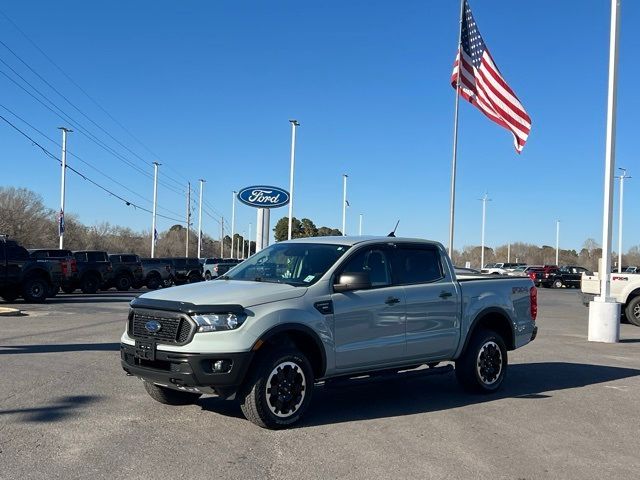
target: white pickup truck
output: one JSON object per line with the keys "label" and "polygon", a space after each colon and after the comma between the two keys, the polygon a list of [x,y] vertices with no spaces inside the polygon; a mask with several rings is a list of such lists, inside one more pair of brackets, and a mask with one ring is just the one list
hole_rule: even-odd
{"label": "white pickup truck", "polygon": [[[611,273],[611,295],[617,302],[622,304],[622,311],[628,321],[636,326],[640,326],[640,274],[626,273]],[[597,295],[600,295],[600,278],[599,273],[589,274],[583,272],[581,280],[581,289],[583,293],[583,305],[588,306],[590,301]]]}

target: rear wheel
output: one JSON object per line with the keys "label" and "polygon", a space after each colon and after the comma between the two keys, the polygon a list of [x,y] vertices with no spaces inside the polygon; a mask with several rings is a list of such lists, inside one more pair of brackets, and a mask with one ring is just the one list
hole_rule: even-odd
{"label": "rear wheel", "polygon": [[30,277],[24,281],[22,291],[22,295],[25,301],[31,303],[41,303],[45,301],[49,292],[50,286],[46,279],[39,277]]}
{"label": "rear wheel", "polygon": [[208,271],[206,272],[205,273],[205,280],[210,281],[212,277],[210,272]]}
{"label": "rear wheel", "polygon": [[149,276],[146,284],[147,288],[153,290],[158,289],[161,285],[161,280],[159,275],[155,274]]}
{"label": "rear wheel", "polygon": [[132,284],[132,282],[131,278],[127,275],[121,275],[116,278],[115,286],[116,284],[116,289],[119,291],[127,291],[131,288]]}
{"label": "rear wheel", "polygon": [[240,396],[241,408],[246,418],[255,424],[263,428],[276,429],[285,428],[299,421],[307,409],[311,400],[314,382],[313,372],[309,361],[302,353],[295,349],[284,349],[270,352],[259,361],[254,363],[256,370],[245,387],[245,394]]}
{"label": "rear wheel", "polygon": [[188,283],[195,283],[201,281],[201,277],[197,273],[193,273],[188,276]]}
{"label": "rear wheel", "polygon": [[637,297],[632,298],[629,302],[625,308],[625,315],[628,321],[633,324],[640,327],[640,296],[635,296]]}
{"label": "rear wheel", "polygon": [[556,279],[553,283],[553,288],[562,288],[563,284],[562,280],[558,279]]}
{"label": "rear wheel", "polygon": [[81,289],[83,293],[88,294],[95,294],[98,290],[100,283],[99,279],[96,275],[92,274],[87,274],[83,279],[81,285]]}
{"label": "rear wheel", "polygon": [[195,403],[200,398],[201,394],[189,392],[180,391],[162,387],[146,381],[144,381],[144,386],[146,391],[152,398],[160,403],[171,405],[187,405]]}
{"label": "rear wheel", "polygon": [[466,390],[479,393],[490,393],[499,389],[505,379],[508,362],[506,346],[501,336],[495,332],[490,330],[480,329],[475,331],[465,351],[456,362],[455,371],[457,379]]}

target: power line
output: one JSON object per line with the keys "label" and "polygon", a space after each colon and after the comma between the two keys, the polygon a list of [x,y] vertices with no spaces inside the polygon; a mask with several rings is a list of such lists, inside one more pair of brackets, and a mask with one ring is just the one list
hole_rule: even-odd
{"label": "power line", "polygon": [[[89,162],[85,160],[75,153],[69,152],[67,153],[102,175],[116,184],[150,204],[153,202],[141,195],[112,177]],[[1,103],[0,107],[4,109],[12,115],[35,131],[55,145],[61,148],[60,144],[16,113]],[[173,215],[179,216],[179,214],[159,205],[157,207]]]}
{"label": "power line", "polygon": [[[50,57],[4,12],[0,9],[0,14],[5,17],[14,28],[37,50],[61,73],[77,88],[94,104],[101,110],[115,123],[132,138],[156,159],[160,158],[154,152],[137,137],[114,117],[98,102],[76,82]],[[189,180],[177,170],[165,163],[168,168],[176,173],[186,181]],[[3,43],[16,57],[28,66],[26,63]],[[27,67],[31,70],[42,79],[42,77],[29,67]],[[57,90],[51,87],[56,93]],[[67,99],[61,93],[60,95]],[[48,85],[50,84],[43,79]]]}
{"label": "power line", "polygon": [[[138,209],[152,214],[152,211],[126,199],[118,194],[110,190],[76,169],[67,164],[67,169],[68,169],[90,183],[112,196],[124,202],[128,206],[132,206],[136,209]],[[0,114],[0,119],[5,122],[43,151],[45,154],[59,163],[61,163],[60,159],[6,118]],[[155,214],[159,217],[180,223],[187,223],[185,221],[160,214]]]}

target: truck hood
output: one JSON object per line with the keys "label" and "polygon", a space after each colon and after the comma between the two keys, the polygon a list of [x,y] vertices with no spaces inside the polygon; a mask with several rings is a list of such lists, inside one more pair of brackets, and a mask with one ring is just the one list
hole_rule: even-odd
{"label": "truck hood", "polygon": [[308,289],[304,287],[296,287],[286,284],[247,281],[227,280],[215,280],[179,286],[158,290],[142,295],[138,298],[192,303],[196,305],[227,304],[238,304],[244,307],[251,307],[261,304],[297,298],[303,296]]}

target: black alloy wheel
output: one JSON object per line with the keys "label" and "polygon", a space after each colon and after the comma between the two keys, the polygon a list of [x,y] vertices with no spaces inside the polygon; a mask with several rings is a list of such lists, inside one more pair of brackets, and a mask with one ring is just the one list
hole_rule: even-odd
{"label": "black alloy wheel", "polygon": [[507,349],[503,338],[496,332],[481,328],[475,331],[464,352],[455,362],[455,371],[457,379],[466,390],[479,393],[490,393],[498,390],[504,381],[508,364]]}
{"label": "black alloy wheel", "polygon": [[625,308],[625,315],[628,321],[632,324],[636,326],[640,327],[640,296],[636,296],[630,300]]}
{"label": "black alloy wheel", "polygon": [[23,287],[22,295],[25,301],[29,303],[41,303],[46,300],[50,287],[46,279],[39,277],[31,277],[24,282]]}
{"label": "black alloy wheel", "polygon": [[88,294],[95,294],[98,290],[100,283],[99,279],[96,275],[90,274],[84,277],[82,281],[81,289],[83,293]]}
{"label": "black alloy wheel", "polygon": [[127,291],[131,288],[132,284],[131,278],[129,276],[125,275],[120,275],[116,280],[116,289],[119,291]]}

